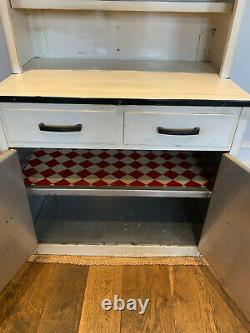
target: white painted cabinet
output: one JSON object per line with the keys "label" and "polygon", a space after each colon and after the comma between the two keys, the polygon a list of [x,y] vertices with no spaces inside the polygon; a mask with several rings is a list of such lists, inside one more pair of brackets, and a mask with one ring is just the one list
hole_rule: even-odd
{"label": "white painted cabinet", "polygon": [[[249,192],[249,171],[232,158],[237,155],[246,124],[245,117],[249,110],[250,96],[230,81],[231,67],[246,0],[224,1],[157,1],[11,0],[0,0],[0,11],[8,47],[13,74],[0,85],[0,199],[0,266],[4,268],[0,273],[0,289],[4,286],[37,247],[37,242],[17,154],[11,148],[100,149],[113,149],[131,150],[132,161],[126,156],[126,164],[133,163],[135,184],[144,184],[143,188],[106,188],[102,183],[97,192],[95,188],[74,188],[65,181],[59,190],[51,185],[36,186],[36,194],[54,195],[57,189],[62,196],[103,195],[104,191],[109,196],[160,196],[179,198],[207,198],[213,193],[211,189],[199,190],[199,182],[194,180],[204,181],[203,169],[199,163],[192,170],[194,157],[190,163],[182,159],[191,156],[185,151],[202,152],[210,158],[215,154],[220,158],[226,151],[231,153],[223,157],[211,202],[200,249],[216,268],[223,261],[221,279],[229,271],[225,265],[227,261],[213,253],[218,247],[218,237],[232,239],[232,230],[238,230],[240,223],[246,232],[242,237],[250,237],[245,221],[250,214],[245,194]],[[180,174],[171,170],[176,164],[165,160],[168,169],[162,177],[167,177],[170,184],[167,189],[158,188],[156,178],[161,171],[153,160],[137,162],[141,155],[134,150],[142,150],[151,159],[161,151],[171,151]],[[130,244],[117,251],[115,245],[112,250],[115,255],[153,255],[180,254],[180,248],[170,246],[167,250],[161,245],[142,248]],[[109,253],[105,245],[56,244],[47,247],[48,253],[78,254]],[[131,166],[125,165],[119,160],[122,152],[116,151],[116,163],[111,159],[110,171],[116,173],[116,177],[131,180]],[[56,183],[55,170],[40,169],[40,175],[55,177],[49,184]],[[187,191],[181,189],[184,174],[191,189]],[[101,161],[98,171],[95,165],[92,169],[100,176],[106,173],[99,169],[106,164]],[[239,248],[241,240],[234,234],[235,249]],[[55,159],[46,164],[46,168],[59,163]],[[250,248],[244,238],[244,255]],[[61,174],[68,175],[75,172],[62,169]],[[148,179],[157,187],[150,191]],[[242,221],[235,225],[236,216],[242,216]],[[234,250],[231,246],[231,256],[236,261]],[[70,161],[66,165],[74,167],[77,163]],[[137,176],[143,177],[145,182],[139,183]],[[197,254],[197,246],[188,253]],[[82,174],[76,167],[78,181]],[[29,174],[36,173],[35,168],[31,169]],[[179,158],[173,154],[180,150]],[[41,161],[37,157],[33,166]],[[173,180],[179,175],[179,183]],[[217,169],[214,162],[211,169]],[[208,187],[210,179],[205,178]],[[107,180],[112,183],[112,176]]]}

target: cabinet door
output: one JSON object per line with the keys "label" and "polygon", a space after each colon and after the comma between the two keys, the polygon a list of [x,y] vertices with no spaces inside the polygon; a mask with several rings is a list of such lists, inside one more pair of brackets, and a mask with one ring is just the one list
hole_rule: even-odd
{"label": "cabinet door", "polygon": [[228,154],[225,154],[222,159],[204,227],[199,246],[200,251],[211,265],[213,271],[230,297],[234,300],[245,314],[250,318],[250,288],[249,284],[250,270],[250,168],[244,165]]}
{"label": "cabinet door", "polygon": [[20,166],[16,150],[10,150],[0,155],[0,268],[0,290],[4,287],[21,267],[29,256],[33,253],[37,247],[37,243],[32,218],[24,185]]}

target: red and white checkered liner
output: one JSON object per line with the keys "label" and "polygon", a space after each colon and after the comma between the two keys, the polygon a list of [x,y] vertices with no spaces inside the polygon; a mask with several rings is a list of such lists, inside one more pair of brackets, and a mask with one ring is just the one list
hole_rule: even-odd
{"label": "red and white checkered liner", "polygon": [[63,187],[67,186],[84,187],[141,187],[156,188],[179,187],[202,187],[208,189],[212,187],[211,175],[207,174],[198,153],[186,152],[143,151],[121,150],[88,150],[78,149],[74,150],[70,149],[40,149],[35,152],[29,161],[24,171],[24,179],[26,186],[50,186]]}

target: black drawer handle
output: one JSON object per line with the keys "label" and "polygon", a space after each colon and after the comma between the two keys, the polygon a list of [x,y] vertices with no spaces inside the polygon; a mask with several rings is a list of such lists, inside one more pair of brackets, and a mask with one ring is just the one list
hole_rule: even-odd
{"label": "black drawer handle", "polygon": [[63,126],[49,125],[45,125],[44,123],[40,123],[39,126],[40,131],[53,132],[80,132],[82,129],[82,124],[79,124],[67,126]]}
{"label": "black drawer handle", "polygon": [[200,129],[201,128],[197,127],[190,129],[171,129],[160,127],[159,128],[158,126],[157,131],[159,134],[168,135],[179,135],[188,136],[195,135],[199,135],[200,131]]}

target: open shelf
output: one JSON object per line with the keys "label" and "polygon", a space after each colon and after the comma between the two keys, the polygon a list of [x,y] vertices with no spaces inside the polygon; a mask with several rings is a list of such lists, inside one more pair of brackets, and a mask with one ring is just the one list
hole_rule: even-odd
{"label": "open shelf", "polygon": [[209,62],[203,62],[199,61],[195,62],[189,61],[176,61],[132,60],[106,59],[62,59],[40,58],[33,58],[27,63],[22,67],[24,71],[39,69],[43,70],[45,69],[62,70],[66,69],[71,70],[102,70],[145,71],[165,72],[202,73],[217,73],[217,70],[214,65]]}
{"label": "open shelf", "polygon": [[[151,71],[163,72],[184,73],[220,74],[225,60],[225,56],[233,14],[234,1],[122,1],[62,0],[12,0],[13,31],[15,36],[20,72],[26,71],[31,69],[88,70]],[[14,73],[19,72],[15,68]]]}
{"label": "open shelf", "polygon": [[202,153],[185,152],[118,150],[46,149],[39,149],[34,152],[23,171],[25,184],[29,189],[30,193],[43,194],[84,195],[106,195],[137,196],[202,197],[209,197],[214,183],[214,169],[205,161]]}
{"label": "open shelf", "polygon": [[32,199],[42,201],[38,215],[34,216],[36,234],[39,244],[88,244],[92,245],[96,244],[117,245],[150,245],[154,244],[172,246],[197,246],[199,240],[209,201],[208,199],[178,198],[131,198],[87,197],[47,196],[44,198],[37,196]]}
{"label": "open shelf", "polygon": [[[217,73],[220,78],[226,79],[230,78],[231,61],[235,48],[245,1],[227,0],[204,0],[182,1],[172,0],[168,1],[150,0],[123,1],[113,0],[11,0],[4,1],[2,18],[9,50],[11,50],[11,60],[14,74],[21,74],[24,70],[37,68],[46,69],[97,69],[116,70],[200,73],[205,74]],[[47,58],[47,62],[36,58]],[[67,59],[64,62],[57,59]]]}
{"label": "open shelf", "polygon": [[225,1],[179,1],[115,1],[111,0],[107,1],[99,0],[95,1],[91,0],[37,0],[11,0],[12,9],[47,9],[70,10],[99,10],[122,11],[143,11],[166,12],[177,12],[218,13],[227,13],[232,12],[233,7],[232,3]]}

